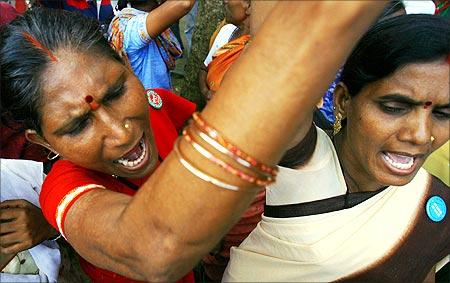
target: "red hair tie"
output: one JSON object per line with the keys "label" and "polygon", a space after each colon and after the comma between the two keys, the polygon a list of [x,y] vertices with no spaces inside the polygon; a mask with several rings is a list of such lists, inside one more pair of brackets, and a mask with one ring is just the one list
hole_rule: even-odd
{"label": "red hair tie", "polygon": [[53,61],[58,61],[56,57],[50,50],[45,47],[37,40],[31,35],[29,33],[25,32],[22,33],[26,40],[34,46],[42,51],[48,55],[52,62]]}

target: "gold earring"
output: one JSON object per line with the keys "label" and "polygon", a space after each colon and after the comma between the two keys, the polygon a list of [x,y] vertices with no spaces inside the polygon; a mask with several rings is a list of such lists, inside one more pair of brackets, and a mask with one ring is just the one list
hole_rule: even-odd
{"label": "gold earring", "polygon": [[342,115],[338,112],[335,117],[335,123],[333,125],[333,134],[335,135],[341,130],[342,126]]}
{"label": "gold earring", "polygon": [[430,139],[431,142],[434,142],[435,138],[434,136],[431,136]]}
{"label": "gold earring", "polygon": [[[52,151],[50,151],[47,156],[47,158],[50,162],[51,161],[59,157],[59,154]],[[53,157],[52,155],[53,153]]]}

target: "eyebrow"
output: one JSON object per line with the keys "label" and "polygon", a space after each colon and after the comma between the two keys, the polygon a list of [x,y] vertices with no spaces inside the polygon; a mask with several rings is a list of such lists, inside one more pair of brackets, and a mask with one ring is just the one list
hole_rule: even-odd
{"label": "eyebrow", "polygon": [[110,86],[102,96],[102,97],[101,101],[104,102],[110,97],[116,95],[118,92],[123,91],[123,87],[125,83],[125,72],[122,72],[121,74],[114,84]]}
{"label": "eyebrow", "polygon": [[410,105],[414,106],[418,106],[423,104],[422,102],[418,101],[406,96],[398,94],[392,94],[388,95],[382,96],[378,98],[378,101],[385,102],[390,102],[392,101]]}
{"label": "eyebrow", "polygon": [[[88,110],[88,111],[79,115],[75,117],[53,132],[54,135],[61,135],[65,134],[74,127],[82,122],[88,118],[91,114],[92,110]],[[123,71],[120,75],[119,77],[114,84],[109,87],[108,88],[101,96],[101,101],[103,102],[109,97],[115,94],[116,94],[116,92],[121,90],[125,82],[125,71]]]}
{"label": "eyebrow", "polygon": [[[397,102],[414,106],[419,106],[424,104],[424,102],[418,101],[411,98],[410,97],[398,94],[392,94],[388,95],[382,96],[378,98],[378,101],[383,102],[389,102],[394,101],[392,102]],[[437,109],[448,108],[450,107],[450,103],[447,104],[439,105],[440,104],[435,104],[434,103],[433,108]]]}

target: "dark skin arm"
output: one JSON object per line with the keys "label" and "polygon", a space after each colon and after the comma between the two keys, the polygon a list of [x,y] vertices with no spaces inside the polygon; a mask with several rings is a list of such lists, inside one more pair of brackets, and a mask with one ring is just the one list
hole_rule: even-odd
{"label": "dark skin arm", "polygon": [[45,240],[55,237],[59,234],[45,219],[40,209],[26,200],[19,199],[17,200],[8,200],[0,203],[0,243],[1,261],[0,265],[4,267],[17,253],[31,248]]}
{"label": "dark skin arm", "polygon": [[[268,17],[248,49],[228,72],[214,99],[209,102],[202,113],[203,117],[221,133],[244,151],[263,162],[273,165],[277,164],[298,131],[305,133],[297,139],[301,141],[311,125],[310,118],[317,102],[323,94],[343,60],[349,53],[359,37],[383,8],[384,1],[337,1],[280,1]],[[242,187],[239,192],[228,191],[214,186],[195,177],[180,164],[175,154],[171,153],[135,195],[131,197],[100,189],[88,192],[75,202],[67,214],[65,225],[67,239],[84,258],[99,266],[139,280],[173,282],[185,274],[208,252],[213,248],[240,217],[259,190],[218,168],[213,168],[209,173],[217,178]],[[205,164],[204,160],[187,143],[181,143],[181,151],[196,165]],[[341,41],[338,46],[328,44],[330,35]],[[272,42],[286,42],[275,50]],[[322,50],[322,56],[317,57],[317,50]],[[300,24],[305,28],[291,29]],[[167,1],[164,5],[175,1]],[[273,70],[277,70],[276,77]]]}

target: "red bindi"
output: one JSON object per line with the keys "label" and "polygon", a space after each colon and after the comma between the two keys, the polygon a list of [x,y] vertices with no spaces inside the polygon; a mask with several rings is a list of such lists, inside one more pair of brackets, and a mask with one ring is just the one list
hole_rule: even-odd
{"label": "red bindi", "polygon": [[432,102],[430,101],[428,101],[424,103],[424,109],[426,109],[432,105]]}
{"label": "red bindi", "polygon": [[90,106],[90,107],[93,111],[97,110],[100,106],[93,98],[91,95],[87,95],[85,98],[85,100]]}

